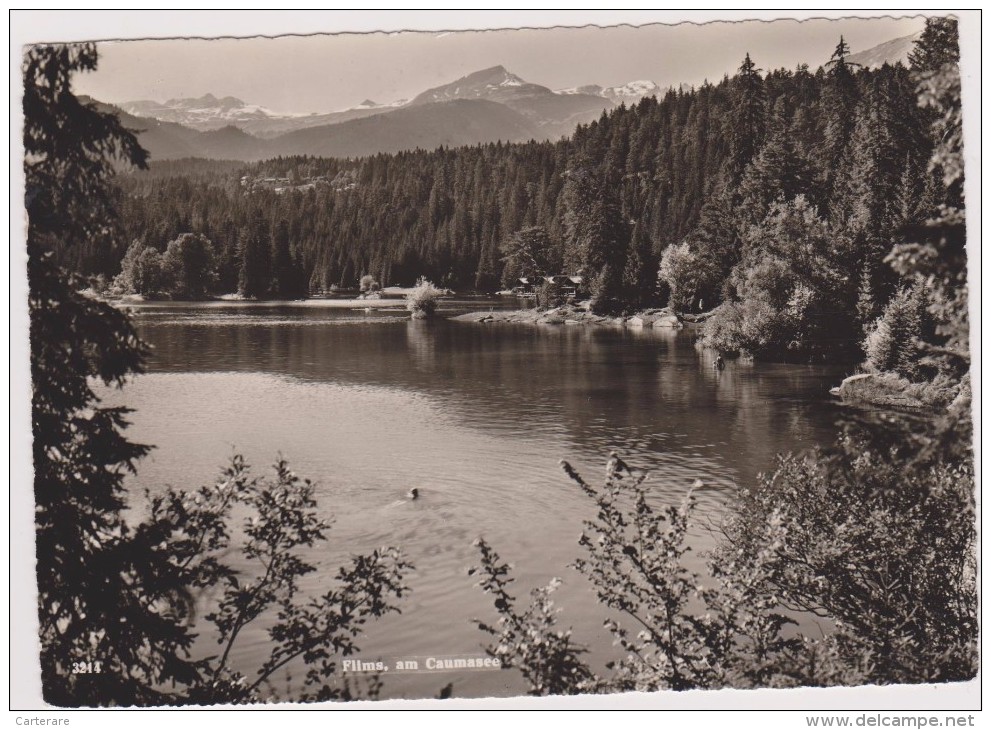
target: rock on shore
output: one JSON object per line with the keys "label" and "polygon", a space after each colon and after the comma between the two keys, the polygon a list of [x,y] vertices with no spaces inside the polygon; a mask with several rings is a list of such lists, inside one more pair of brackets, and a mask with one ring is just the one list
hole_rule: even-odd
{"label": "rock on shore", "polygon": [[849,376],[843,380],[839,387],[833,392],[847,402],[857,402],[890,407],[921,408],[926,406],[920,399],[909,393],[898,383],[877,374],[866,373]]}
{"label": "rock on shore", "polygon": [[599,315],[582,308],[569,305],[542,311],[536,309],[482,312],[472,312],[453,317],[453,321],[485,323],[559,324],[564,325],[591,324],[613,326],[627,326],[637,328],[651,327],[658,328],[681,328],[683,325],[679,317],[668,308],[647,310],[628,317]]}

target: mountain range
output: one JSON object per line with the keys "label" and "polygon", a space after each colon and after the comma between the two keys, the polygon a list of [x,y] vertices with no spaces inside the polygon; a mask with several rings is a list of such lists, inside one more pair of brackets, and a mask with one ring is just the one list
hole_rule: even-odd
{"label": "mountain range", "polygon": [[908,65],[908,57],[912,50],[916,41],[921,37],[921,31],[915,34],[894,39],[869,49],[844,57],[849,62],[856,63],[868,68],[877,68],[886,63],[893,64],[900,62],[904,65]]}
{"label": "mountain range", "polygon": [[352,157],[420,148],[470,145],[498,141],[511,142],[552,139],[571,133],[578,124],[589,122],[620,102],[631,103],[658,89],[652,82],[641,82],[611,89],[594,87],[558,92],[526,81],[498,65],[427,90],[410,99],[383,105],[367,99],[349,110],[320,114],[279,114],[230,96],[219,98],[211,93],[198,98],[173,99],[163,102],[144,100],[123,103],[116,107],[101,103],[101,109],[117,111],[126,127],[135,130],[153,160],[199,157],[251,161],[278,156],[300,155]]}
{"label": "mountain range", "polygon": [[354,108],[338,112],[282,114],[257,105],[248,104],[234,97],[218,98],[209,93],[201,97],[171,99],[163,103],[146,100],[125,102],[118,105],[121,110],[137,117],[181,124],[199,131],[210,131],[233,125],[257,137],[268,138],[303,128],[327,125],[387,112],[405,104],[407,100],[385,105],[366,100]]}
{"label": "mountain range", "polygon": [[[191,157],[252,161],[278,156],[301,155],[351,157],[413,149],[480,144],[500,140],[506,142],[553,139],[570,134],[578,124],[587,123],[620,103],[633,104],[646,96],[661,94],[663,90],[650,80],[637,80],[614,88],[589,85],[557,90],[529,82],[500,65],[473,73],[448,83],[422,92],[411,99],[382,104],[367,99],[352,109],[329,113],[283,114],[228,96],[171,99],[165,102],[143,100],[126,102],[116,106],[97,103],[102,109],[117,111],[126,127],[140,133],[139,139],[155,161]],[[900,61],[904,63],[918,35],[895,39],[847,57],[849,61],[869,67]]]}

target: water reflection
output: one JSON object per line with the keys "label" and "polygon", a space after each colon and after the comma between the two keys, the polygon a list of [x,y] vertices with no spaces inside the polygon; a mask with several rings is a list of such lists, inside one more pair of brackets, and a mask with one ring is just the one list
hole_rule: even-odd
{"label": "water reflection", "polygon": [[[482,534],[517,566],[520,594],[558,574],[568,578],[558,597],[566,620],[599,659],[611,656],[611,638],[602,631],[602,611],[585,584],[565,567],[578,556],[577,538],[591,505],[561,474],[556,461],[565,457],[594,480],[603,473],[606,453],[615,447],[629,463],[650,470],[653,495],[662,502],[679,501],[697,476],[709,485],[699,496],[704,514],[716,522],[732,490],[773,465],[774,454],[832,440],[835,413],[827,393],[837,374],[821,367],[729,363],[719,372],[688,331],[557,326],[539,327],[410,320],[395,313],[292,307],[157,307],[139,310],[138,331],[155,347],[148,374],[110,398],[135,408],[133,438],[158,446],[139,472],[139,486],[200,484],[210,479],[235,445],[255,464],[266,463],[282,450],[296,471],[318,482],[320,505],[336,518],[332,544],[321,549],[320,562],[328,568],[347,555],[388,544],[401,545],[416,566],[411,597],[403,612],[378,625],[364,645],[372,655],[403,656],[477,651],[481,636],[468,620],[492,610],[463,570],[476,559],[470,541]],[[457,677],[458,696],[502,694],[520,691],[499,674]],[[390,676],[388,696],[432,696],[437,679]],[[251,665],[264,651],[266,636],[258,629],[245,637],[244,662]],[[695,561],[712,543],[712,536],[699,525],[692,532]],[[414,503],[395,503],[412,486],[423,495]],[[314,591],[328,579],[322,574],[312,577]]]}
{"label": "water reflection", "polygon": [[837,375],[828,368],[729,361],[722,371],[712,367],[712,354],[693,348],[693,332],[650,328],[635,330],[570,326],[542,327],[464,324],[445,321],[414,321],[376,314],[304,311],[297,320],[287,321],[285,311],[270,312],[274,323],[258,322],[254,315],[234,326],[231,314],[219,325],[213,312],[202,313],[203,322],[186,310],[172,321],[162,312],[139,318],[141,334],[156,346],[151,372],[267,372],[313,382],[371,385],[428,394],[440,400],[445,411],[470,427],[528,439],[534,433],[565,432],[577,451],[594,459],[616,447],[653,467],[673,445],[720,459],[729,480],[748,477],[771,464],[775,452],[808,446],[830,437],[835,410],[826,392]]}

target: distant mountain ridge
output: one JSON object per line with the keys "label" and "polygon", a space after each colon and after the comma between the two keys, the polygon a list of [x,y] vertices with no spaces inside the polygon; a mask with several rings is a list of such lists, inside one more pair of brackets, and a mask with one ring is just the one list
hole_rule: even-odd
{"label": "distant mountain ridge", "polygon": [[541,130],[524,116],[504,105],[481,99],[459,99],[398,109],[391,113],[359,118],[335,124],[300,129],[267,139],[253,136],[232,125],[208,131],[200,131],[175,123],[137,117],[119,108],[80,96],[82,102],[92,102],[102,111],[116,113],[125,127],[137,133],[139,141],[153,160],[193,158],[246,161],[255,161],[281,156],[357,157],[419,148],[430,149],[478,144],[491,141],[518,142],[541,137]]}
{"label": "distant mountain ridge", "polygon": [[[279,155],[356,156],[421,148],[551,139],[570,134],[578,124],[589,122],[616,104],[607,94],[559,93],[541,85],[530,83],[498,65],[422,92],[412,99],[382,105],[368,98],[352,109],[324,114],[280,114],[232,96],[218,97],[210,93],[197,98],[179,98],[161,102],[144,100],[122,103],[119,107],[101,106],[118,110],[126,126],[140,132],[140,140],[155,160],[195,157],[252,161]],[[654,84],[638,82],[627,89],[627,93],[656,88]]]}
{"label": "distant mountain ridge", "polygon": [[118,106],[126,112],[139,117],[152,118],[162,121],[179,123],[196,128],[215,129],[233,123],[270,118],[278,115],[258,105],[249,105],[234,96],[219,98],[210,93],[198,98],[182,98],[170,99],[163,103],[150,100],[141,100],[122,103]]}
{"label": "distant mountain ridge", "polygon": [[559,90],[555,93],[569,95],[580,94],[603,97],[617,104],[624,103],[628,105],[639,102],[643,98],[647,96],[656,96],[662,93],[662,89],[655,82],[648,80],[635,80],[621,86],[603,88],[598,85],[588,85]]}
{"label": "distant mountain ridge", "polygon": [[[537,137],[549,138],[570,133],[577,124],[597,118],[602,112],[621,102],[631,103],[658,90],[653,82],[635,81],[620,87],[603,88],[592,86],[556,92],[546,87],[526,81],[500,65],[478,71],[446,84],[425,90],[410,100],[403,99],[385,104],[366,99],[356,106],[339,112],[286,114],[275,112],[259,105],[249,104],[233,96],[219,97],[209,94],[196,98],[179,98],[161,102],[146,100],[124,102],[118,105],[123,111],[138,117],[180,124],[202,132],[218,130],[233,125],[258,138],[272,138],[310,127],[319,127],[392,112],[399,109],[458,100],[484,100],[503,104],[525,116],[535,125]],[[593,93],[585,93],[584,88],[593,89]]]}
{"label": "distant mountain ridge", "polygon": [[900,62],[905,66],[909,65],[908,57],[914,47],[915,42],[921,37],[921,31],[915,34],[894,39],[860,52],[851,54],[845,57],[846,61],[859,64],[867,68],[878,68],[886,63],[893,64]]}
{"label": "distant mountain ridge", "polygon": [[427,104],[403,107],[386,114],[379,114],[332,125],[301,129],[267,141],[269,156],[311,155],[325,157],[354,157],[416,149],[434,149],[440,146],[453,147],[478,144],[492,141],[519,142],[541,137],[540,130],[527,118],[505,105],[483,99],[453,99]]}
{"label": "distant mountain ridge", "polygon": [[[304,155],[350,157],[422,148],[552,139],[571,134],[577,125],[594,120],[617,105],[638,103],[643,97],[665,93],[653,81],[639,80],[608,88],[592,84],[555,91],[527,81],[498,64],[422,92],[413,98],[382,105],[367,98],[351,109],[323,114],[281,114],[235,97],[206,94],[197,98],[177,98],[162,102],[147,100],[127,102],[115,107],[126,126],[140,132],[140,140],[155,160],[189,157],[252,161],[280,155]],[[919,34],[898,38],[847,56],[848,61],[872,68],[888,63],[906,62]]]}

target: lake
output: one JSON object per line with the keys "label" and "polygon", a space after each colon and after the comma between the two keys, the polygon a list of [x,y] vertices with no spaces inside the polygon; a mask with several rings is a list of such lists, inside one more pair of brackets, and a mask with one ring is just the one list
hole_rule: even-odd
{"label": "lake", "polygon": [[[714,544],[714,531],[736,489],[773,467],[776,454],[832,442],[839,408],[827,392],[844,374],[830,367],[729,362],[723,372],[712,369],[712,355],[694,347],[695,331],[461,323],[444,320],[411,321],[404,311],[327,308],[312,302],[306,305],[231,303],[139,305],[133,308],[140,333],[155,349],[147,372],[104,400],[133,407],[131,439],[156,446],[129,484],[133,494],[167,485],[192,488],[212,482],[235,449],[244,454],[256,474],[265,473],[280,452],[299,475],[315,480],[321,513],[335,520],[327,541],[308,556],[320,569],[305,581],[306,591],[325,592],[336,566],[348,556],[386,545],[399,546],[416,567],[401,611],[372,624],[360,644],[364,661],[482,654],[485,638],[470,619],[495,620],[494,608],[466,571],[478,563],[473,541],[481,535],[514,567],[518,597],[558,576],[565,580],[555,597],[563,627],[573,626],[576,640],[589,646],[595,666],[617,657],[590,584],[568,565],[582,553],[578,543],[583,520],[593,516],[593,504],[562,473],[557,460],[566,458],[594,483],[600,483],[609,451],[615,448],[630,465],[649,470],[652,494],[659,503],[680,503],[695,478],[705,481],[691,538],[695,562]],[[386,673],[381,697],[432,697],[450,681],[456,698],[520,694],[525,687],[514,671]],[[266,657],[265,627],[262,623],[243,632],[234,657],[237,668],[251,675]],[[440,314],[516,305],[513,300],[446,300]],[[291,694],[303,674],[298,668],[275,691]],[[401,501],[411,487],[419,488],[420,500]],[[217,645],[203,641],[199,649],[213,654]]]}

